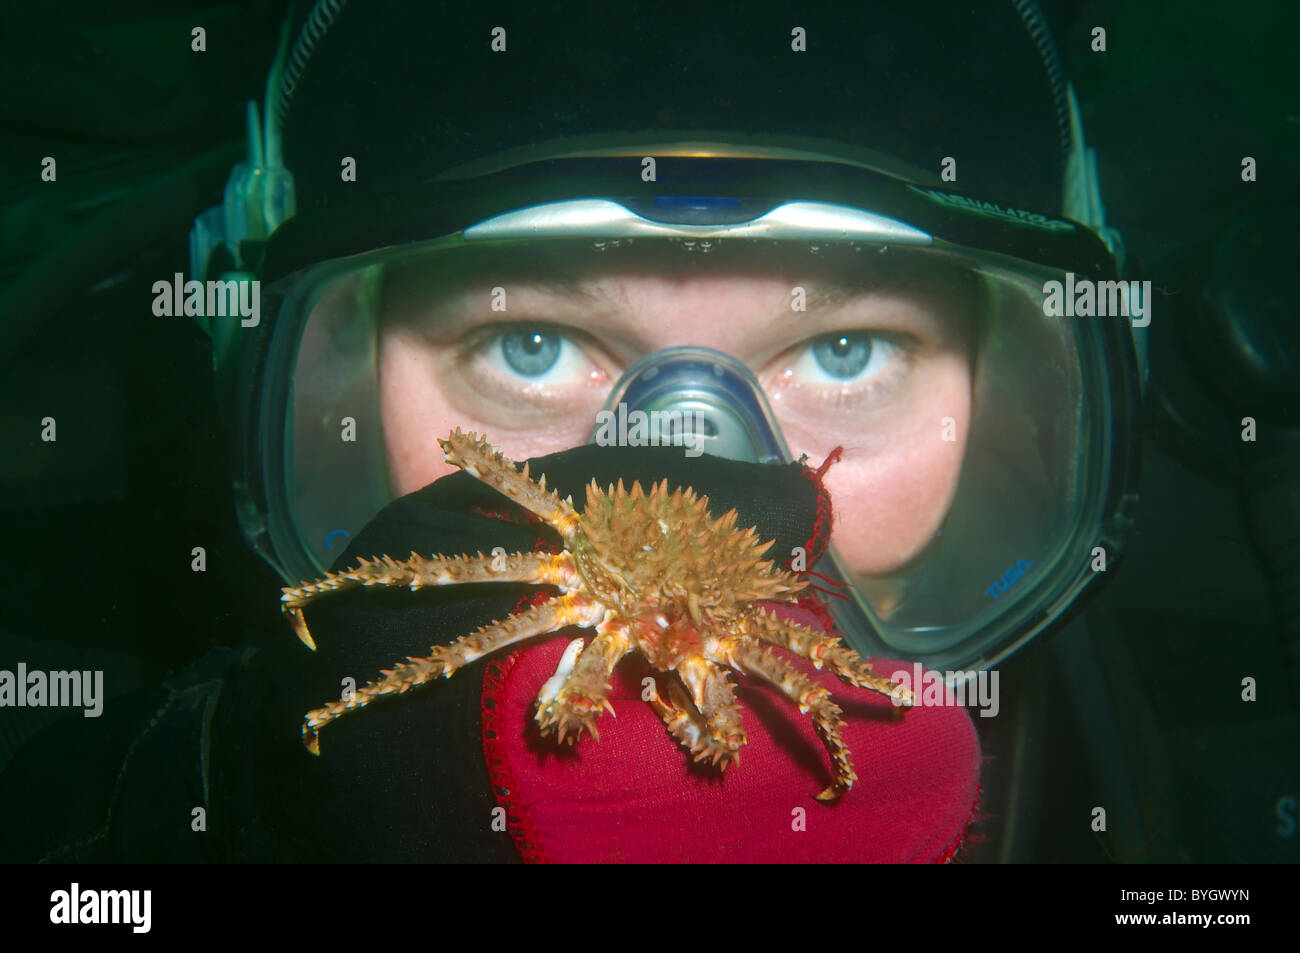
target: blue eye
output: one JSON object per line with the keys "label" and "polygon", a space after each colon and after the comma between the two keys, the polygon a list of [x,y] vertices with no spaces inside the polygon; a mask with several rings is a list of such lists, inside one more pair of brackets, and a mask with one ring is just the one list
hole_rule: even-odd
{"label": "blue eye", "polygon": [[855,378],[867,367],[873,352],[873,346],[869,335],[860,333],[837,333],[817,339],[812,346],[812,353],[819,367],[830,377],[843,380]]}
{"label": "blue eye", "polygon": [[535,329],[507,332],[500,338],[502,355],[511,369],[520,376],[529,377],[540,376],[553,368],[559,359],[562,339],[560,335]]}

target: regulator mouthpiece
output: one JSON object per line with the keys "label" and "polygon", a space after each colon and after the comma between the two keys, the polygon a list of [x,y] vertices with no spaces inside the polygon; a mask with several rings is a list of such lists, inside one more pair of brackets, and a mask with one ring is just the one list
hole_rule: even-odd
{"label": "regulator mouthpiece", "polygon": [[683,446],[688,456],[707,454],[745,462],[781,463],[790,461],[790,454],[777,429],[772,412],[757,380],[745,365],[723,352],[701,347],[687,346],[656,351],[634,364],[615,385],[588,442],[604,445],[656,445]]}

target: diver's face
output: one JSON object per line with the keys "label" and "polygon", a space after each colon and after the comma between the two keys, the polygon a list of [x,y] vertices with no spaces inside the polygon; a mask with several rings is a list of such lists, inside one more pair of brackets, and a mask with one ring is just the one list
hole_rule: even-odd
{"label": "diver's face", "polygon": [[[932,538],[953,499],[971,411],[970,287],[962,282],[877,281],[865,288],[839,284],[835,272],[777,273],[767,270],[691,266],[684,270],[622,266],[568,270],[564,277],[465,273],[455,277],[395,268],[385,278],[380,354],[381,404],[394,489],[405,495],[452,471],[435,440],[456,427],[479,431],[512,459],[524,459],[584,444],[615,381],[638,359],[659,349],[690,344],[724,351],[748,365],[763,386],[791,452],[816,466],[838,445],[845,455],[824,477],[836,511],[832,541],[855,574],[878,575],[897,569]],[[792,310],[796,285],[806,292],[806,311]],[[495,287],[505,289],[505,312],[493,309]]]}

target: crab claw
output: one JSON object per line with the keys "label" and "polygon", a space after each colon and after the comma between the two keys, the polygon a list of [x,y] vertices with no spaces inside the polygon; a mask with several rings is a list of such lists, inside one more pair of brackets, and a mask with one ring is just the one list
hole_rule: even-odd
{"label": "crab claw", "polygon": [[309,632],[300,608],[282,607],[282,611],[287,616],[296,635],[310,650],[315,651],[317,647]]}
{"label": "crab claw", "polygon": [[571,673],[576,662],[586,643],[584,638],[575,638],[569,642],[557,667],[555,674],[545,682],[538,694],[539,716],[542,709],[549,709],[557,699],[560,691]]}

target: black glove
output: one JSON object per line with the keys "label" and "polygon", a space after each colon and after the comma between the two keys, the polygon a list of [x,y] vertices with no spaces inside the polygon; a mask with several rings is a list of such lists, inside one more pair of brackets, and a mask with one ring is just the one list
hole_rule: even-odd
{"label": "black glove", "polygon": [[[312,756],[302,745],[301,728],[305,713],[341,696],[348,677],[360,688],[408,656],[425,657],[433,645],[450,643],[484,624],[507,617],[537,587],[513,584],[480,584],[409,591],[371,588],[331,594],[308,604],[304,614],[319,651],[305,649],[286,624],[279,639],[227,678],[211,730],[209,836],[221,838],[226,859],[238,861],[518,861],[512,838],[487,823],[496,804],[484,758],[480,705],[484,662],[399,696],[384,698],[327,726],[321,733],[321,757]],[[775,541],[766,557],[788,567],[794,547],[804,547],[810,566],[825,548],[830,526],[830,501],[806,466],[746,464],[708,456],[688,458],[680,448],[609,448],[587,446],[531,460],[531,473],[582,508],[588,482],[650,485],[662,479],[707,495],[715,517],[735,507],[738,527],[756,526],[761,539]],[[358,535],[332,568],[336,571],[357,566],[358,557],[490,553],[497,545],[512,553],[559,541],[558,535],[467,473],[456,473],[390,504]],[[278,599],[278,592],[244,594],[244,598]]]}

